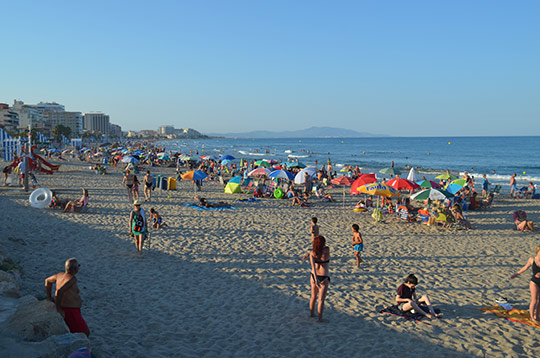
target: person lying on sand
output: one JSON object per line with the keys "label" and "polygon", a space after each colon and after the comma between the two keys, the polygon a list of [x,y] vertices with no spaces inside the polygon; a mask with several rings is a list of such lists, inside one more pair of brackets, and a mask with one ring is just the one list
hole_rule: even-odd
{"label": "person lying on sand", "polygon": [[[425,316],[430,319],[437,318],[441,317],[434,310],[432,306],[429,298],[427,294],[422,296],[420,299],[417,299],[415,289],[418,283],[418,280],[416,276],[411,274],[406,277],[405,282],[398,287],[396,299],[395,298],[396,303],[401,310],[405,312],[414,310],[414,312],[417,312]],[[423,303],[427,305],[429,310],[429,313],[426,312],[419,307],[419,303]]]}
{"label": "person lying on sand", "polygon": [[214,202],[210,202],[208,201],[204,198],[195,197],[195,199],[199,200],[198,206],[210,208],[228,208],[232,207],[228,204],[224,202],[217,202],[219,203]]}

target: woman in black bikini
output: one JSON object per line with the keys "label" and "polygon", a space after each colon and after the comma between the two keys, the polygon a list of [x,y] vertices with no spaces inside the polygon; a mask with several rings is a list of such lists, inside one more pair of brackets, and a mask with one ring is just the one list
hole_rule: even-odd
{"label": "woman in black bikini", "polygon": [[532,322],[539,323],[540,319],[540,277],[540,246],[535,246],[535,257],[530,257],[526,265],[520,269],[517,273],[513,274],[510,278],[513,279],[522,273],[526,271],[531,266],[533,275],[529,283],[530,290],[531,294],[531,300],[529,308],[530,317]]}
{"label": "woman in black bikini", "polygon": [[320,235],[313,239],[313,250],[309,253],[311,268],[311,275],[310,279],[311,287],[311,296],[309,305],[311,317],[315,317],[315,302],[318,296],[318,321],[323,322],[323,311],[325,298],[327,293],[330,281],[329,272],[329,268],[330,252],[329,247],[326,246],[326,239]]}
{"label": "woman in black bikini", "polygon": [[123,185],[127,188],[128,198],[129,202],[132,203],[133,201],[133,189],[134,175],[130,173],[130,170],[126,170],[125,174],[123,178],[122,185]]}

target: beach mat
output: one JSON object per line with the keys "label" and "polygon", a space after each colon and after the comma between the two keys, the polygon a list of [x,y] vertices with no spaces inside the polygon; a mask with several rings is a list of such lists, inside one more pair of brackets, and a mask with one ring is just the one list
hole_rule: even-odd
{"label": "beach mat", "polygon": [[[424,323],[429,324],[428,322],[422,320],[427,318],[425,316],[419,313],[414,313],[414,314],[410,311],[403,312],[397,305],[392,305],[382,309],[382,306],[378,306],[377,311],[380,313],[389,314],[411,320]],[[424,305],[419,305],[420,308],[426,312],[430,312],[429,311],[428,307]],[[438,314],[442,313],[438,308],[434,308],[434,311]]]}
{"label": "beach mat", "polygon": [[262,201],[261,199],[251,198],[247,199],[243,198],[245,199],[236,199],[236,201],[243,202],[258,202]]}
{"label": "beach mat", "polygon": [[229,207],[220,207],[216,208],[206,207],[202,207],[195,204],[185,203],[182,205],[184,206],[197,209],[200,210],[224,210],[231,209],[236,210],[236,208],[231,206]]}
{"label": "beach mat", "polygon": [[482,311],[492,313],[499,317],[505,318],[511,321],[525,324],[536,328],[540,328],[540,324],[532,322],[530,319],[529,310],[519,310],[514,308],[510,310],[506,310],[502,307],[498,305],[492,306],[485,306],[479,309]]}

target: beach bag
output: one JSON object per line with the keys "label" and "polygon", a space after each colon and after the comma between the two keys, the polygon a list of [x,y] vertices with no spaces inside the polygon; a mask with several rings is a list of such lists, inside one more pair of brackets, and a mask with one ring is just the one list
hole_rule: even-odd
{"label": "beach bag", "polygon": [[376,208],[375,208],[372,214],[372,217],[378,222],[383,221],[383,215],[380,209]]}

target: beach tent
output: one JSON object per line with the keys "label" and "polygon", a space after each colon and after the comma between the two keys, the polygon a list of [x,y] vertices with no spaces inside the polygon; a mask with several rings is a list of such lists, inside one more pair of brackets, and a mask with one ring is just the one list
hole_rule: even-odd
{"label": "beach tent", "polygon": [[225,186],[224,193],[232,194],[235,193],[242,193],[240,184],[234,183],[230,183],[230,182]]}
{"label": "beach tent", "polygon": [[305,176],[306,172],[312,179],[315,175],[317,170],[315,167],[307,167],[299,171],[296,175],[294,179],[294,183],[297,184],[303,184],[305,181]]}

